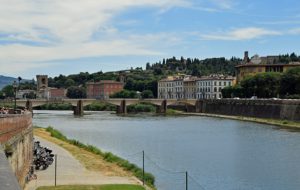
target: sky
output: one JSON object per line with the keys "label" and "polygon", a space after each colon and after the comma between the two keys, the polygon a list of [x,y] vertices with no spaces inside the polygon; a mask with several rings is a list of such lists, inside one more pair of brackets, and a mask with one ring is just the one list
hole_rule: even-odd
{"label": "sky", "polygon": [[162,0],[0,0],[0,75],[32,79],[38,74],[45,74],[52,77],[62,74],[66,75],[84,72],[113,71],[138,67],[145,67],[147,62],[153,63],[172,56],[198,58],[202,59],[214,57],[224,57],[229,58],[233,56],[242,58],[244,51],[248,50],[251,57],[255,54],[263,55],[275,55],[295,52],[300,55],[300,1],[296,0]]}

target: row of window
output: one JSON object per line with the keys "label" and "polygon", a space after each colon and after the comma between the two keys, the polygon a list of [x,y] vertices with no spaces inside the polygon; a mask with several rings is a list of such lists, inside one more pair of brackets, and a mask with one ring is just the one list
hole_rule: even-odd
{"label": "row of window", "polygon": [[216,85],[221,86],[228,86],[226,85],[231,86],[231,82],[229,81],[222,81],[224,82],[220,81],[215,81],[213,82],[197,82],[197,86],[211,86],[213,83],[214,86],[218,86]]}
{"label": "row of window", "polygon": [[[213,83],[215,87],[216,86],[218,85],[221,86],[227,86],[227,85],[231,86],[231,81],[213,81],[215,82],[210,81],[202,82],[198,81],[197,84],[199,86],[211,86]],[[176,86],[183,85],[183,82],[170,82],[166,83],[160,82],[158,84],[159,87],[172,87]],[[193,85],[192,83],[191,85]]]}
{"label": "row of window", "polygon": [[195,95],[197,99],[210,99],[210,98],[214,99],[218,98],[222,98],[222,94],[211,94],[199,93],[195,94],[197,95],[193,94],[188,94],[184,97],[184,96],[185,95],[181,94],[176,95],[178,94],[172,95],[174,94],[159,95],[159,97],[157,98],[164,99],[179,99],[183,98],[191,99],[195,98]]}

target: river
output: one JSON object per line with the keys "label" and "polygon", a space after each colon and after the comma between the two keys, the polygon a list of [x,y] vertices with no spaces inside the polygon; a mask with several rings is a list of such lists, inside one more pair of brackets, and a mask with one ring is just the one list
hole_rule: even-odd
{"label": "river", "polygon": [[266,125],[225,119],[192,116],[170,117],[145,115],[141,114],[134,116],[123,117],[107,112],[89,112],[83,117],[74,117],[71,111],[34,111],[33,124],[44,127],[52,126],[64,133],[67,137],[76,139],[85,143],[94,145],[105,151],[109,151],[126,159],[142,167],[142,150],[145,150],[145,170],[154,174],[156,178],[156,185],[159,190],[185,190],[185,171],[188,171],[188,184],[189,190],[298,190],[300,186],[300,133],[289,131]]}

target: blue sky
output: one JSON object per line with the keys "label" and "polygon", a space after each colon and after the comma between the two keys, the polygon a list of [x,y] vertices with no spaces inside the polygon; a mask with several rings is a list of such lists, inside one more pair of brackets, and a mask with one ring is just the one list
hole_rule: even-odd
{"label": "blue sky", "polygon": [[242,57],[245,50],[249,51],[250,55],[274,55],[295,52],[300,55],[300,2],[296,0],[287,0],[283,1],[275,0],[175,0],[0,0],[0,74],[10,76],[21,76],[29,79],[34,78],[36,74],[46,74],[50,76],[65,75],[83,72],[111,71],[136,67],[144,67],[147,62],[155,62],[172,56],[195,57],[202,59],[213,57]]}

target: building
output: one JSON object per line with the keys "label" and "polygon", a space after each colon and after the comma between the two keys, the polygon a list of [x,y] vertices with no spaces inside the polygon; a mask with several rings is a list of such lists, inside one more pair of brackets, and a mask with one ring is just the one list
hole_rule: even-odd
{"label": "building", "polygon": [[217,75],[212,75],[203,77],[197,79],[196,84],[196,98],[199,99],[218,99],[222,98],[222,89],[228,86],[231,86],[235,84],[235,78],[231,76]]}
{"label": "building", "polygon": [[48,97],[52,99],[59,99],[66,98],[66,96],[67,90],[63,88],[57,89],[59,88],[49,88],[48,91]]}
{"label": "building", "polygon": [[280,63],[279,56],[271,56],[261,57],[257,55],[255,55],[250,59],[249,59],[247,50],[245,51],[243,60],[240,64],[236,66],[237,76],[237,84],[241,81],[246,77],[255,75],[259,73],[272,72],[284,72],[291,68],[298,67],[300,67],[300,62]]}
{"label": "building", "polygon": [[191,76],[186,76],[185,78],[184,76],[183,83],[183,98],[186,99],[195,99],[196,97],[196,80],[199,78]]}
{"label": "building", "polygon": [[192,76],[188,75],[182,76],[170,76],[165,79],[158,81],[158,99],[213,99],[222,98],[221,90],[227,86],[231,86],[235,84],[235,78],[231,76],[217,75],[212,75],[199,78]]}
{"label": "building", "polygon": [[[158,98],[161,99],[173,99],[174,97],[174,93],[176,93],[174,89],[176,82],[176,77],[172,76],[170,76],[166,78],[159,81],[158,82]],[[178,79],[177,81],[179,82]]]}
{"label": "building", "polygon": [[26,89],[28,90],[18,90],[16,96],[17,99],[21,99],[32,98],[36,96],[36,90],[32,90]]}
{"label": "building", "polygon": [[109,96],[117,92],[119,92],[123,90],[124,83],[116,81],[108,80],[103,80],[99,82],[90,82],[86,83],[87,91],[87,98],[107,99],[109,98]]}
{"label": "building", "polygon": [[48,87],[48,76],[46,75],[36,75],[37,81],[37,90],[36,94],[38,98],[49,98]]}

